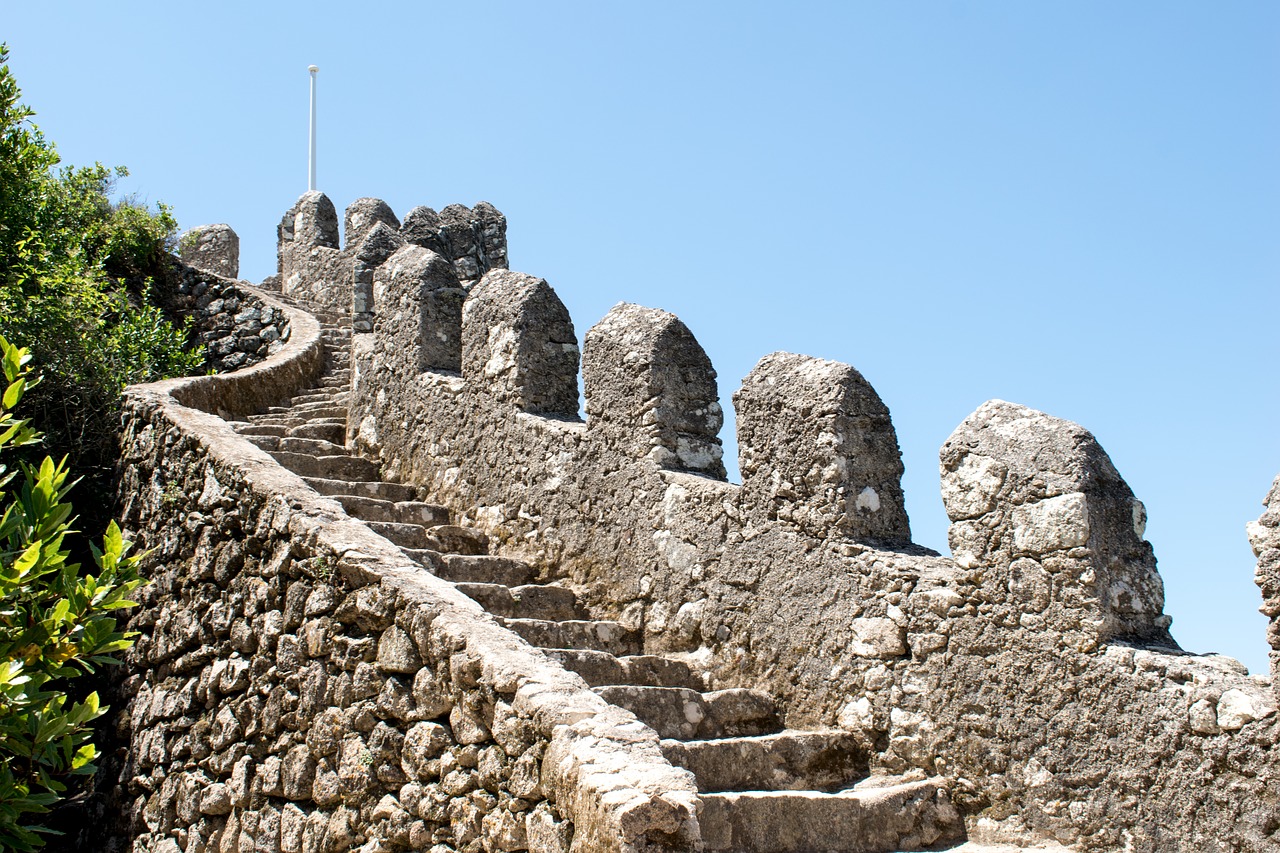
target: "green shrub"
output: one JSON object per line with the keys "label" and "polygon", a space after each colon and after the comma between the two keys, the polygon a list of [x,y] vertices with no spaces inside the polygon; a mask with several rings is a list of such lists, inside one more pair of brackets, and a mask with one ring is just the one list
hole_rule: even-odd
{"label": "green shrub", "polygon": [[113,467],[121,388],[128,384],[203,371],[204,354],[191,345],[190,328],[171,322],[155,304],[153,290],[168,286],[172,272],[167,252],[175,246],[176,222],[163,203],[154,212],[133,200],[111,201],[113,182],[128,172],[103,166],[58,169],[58,152],[31,121],[33,110],[20,103],[20,91],[7,65],[8,49],[0,44],[0,336],[40,354],[43,384],[28,397],[27,410],[46,432],[48,446],[70,455],[73,467],[92,478],[98,494],[110,492],[106,482]]}
{"label": "green shrub", "polygon": [[71,485],[65,459],[57,464],[47,455],[37,466],[21,464],[18,471],[7,470],[7,451],[39,442],[39,434],[12,412],[32,383],[28,353],[0,337],[0,353],[5,389],[0,399],[0,455],[0,488],[4,488],[4,510],[0,520],[0,850],[30,851],[41,847],[44,828],[30,819],[46,812],[78,779],[93,774],[96,755],[90,723],[105,712],[95,691],[76,699],[71,694],[75,678],[117,661],[112,655],[132,645],[131,635],[118,631],[114,611],[135,605],[127,596],[143,582],[138,577],[136,557],[113,521],[107,529],[101,549],[92,548],[98,574],[83,572],[80,565],[68,559],[67,540],[73,533],[72,507],[65,499]]}

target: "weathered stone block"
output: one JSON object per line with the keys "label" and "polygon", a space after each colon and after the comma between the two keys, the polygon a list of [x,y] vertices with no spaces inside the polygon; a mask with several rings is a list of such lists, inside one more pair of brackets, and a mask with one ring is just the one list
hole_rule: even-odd
{"label": "weathered stone block", "polygon": [[817,538],[836,536],[876,540],[909,541],[910,533],[900,481],[903,470],[897,439],[887,408],[867,381],[850,365],[787,353],[775,353],[760,360],[733,397],[738,416],[739,455],[745,501],[759,520],[783,522]]}
{"label": "weathered stone block", "polygon": [[648,458],[660,467],[692,471],[720,478],[725,477],[719,433],[723,420],[716,384],[716,374],[707,356],[685,325],[673,314],[621,302],[587,333],[584,346],[583,373],[589,427],[609,449],[637,458]]}

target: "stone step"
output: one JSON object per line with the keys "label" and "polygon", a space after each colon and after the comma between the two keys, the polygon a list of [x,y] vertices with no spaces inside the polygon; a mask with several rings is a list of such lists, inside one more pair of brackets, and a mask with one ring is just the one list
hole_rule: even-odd
{"label": "stone step", "polygon": [[286,437],[279,440],[278,451],[307,454],[319,457],[341,455],[350,455],[345,447],[325,440],[309,438],[293,437]]}
{"label": "stone step", "polygon": [[272,451],[271,455],[284,466],[300,476],[339,480],[362,481],[377,480],[379,476],[379,464],[364,458],[346,455],[314,456],[306,454],[282,451]]}
{"label": "stone step", "polygon": [[338,405],[347,405],[349,394],[344,391],[329,391],[313,390],[290,397],[291,406],[314,403],[324,403]]}
{"label": "stone step", "polygon": [[282,426],[267,424],[261,424],[241,422],[235,422],[231,425],[239,435],[250,436],[283,437],[287,432],[288,428]]}
{"label": "stone step", "polygon": [[350,380],[349,376],[343,376],[325,375],[319,382],[317,387],[344,390],[349,390],[350,386]]}
{"label": "stone step", "polygon": [[499,616],[513,618],[531,618],[549,620],[573,620],[579,615],[576,611],[576,595],[570,590],[560,586],[535,584],[510,587],[501,584],[465,582],[458,585],[459,590],[478,602],[488,611]]}
{"label": "stone step", "polygon": [[336,497],[346,495],[366,496],[377,499],[390,501],[413,500],[417,494],[417,488],[408,485],[377,481],[357,481],[321,478],[304,477],[304,481],[312,488],[320,494]]}
{"label": "stone step", "polygon": [[265,414],[250,416],[249,420],[253,425],[279,427],[286,431],[290,429],[308,424],[310,420],[291,415],[280,415]]}
{"label": "stone step", "polygon": [[507,627],[535,646],[552,649],[594,649],[607,652],[616,656],[638,654],[642,651],[640,637],[617,622],[604,620],[569,620],[559,621],[514,618],[499,620]]}
{"label": "stone step", "polygon": [[346,418],[312,418],[289,414],[284,415],[258,415],[250,417],[250,421],[255,425],[274,426],[282,427],[287,431],[305,426],[320,425],[336,425],[345,429]]}
{"label": "stone step", "polygon": [[664,740],[661,745],[664,756],[672,763],[690,770],[695,776],[700,791],[795,790],[833,791],[849,788],[869,774],[869,759],[863,734],[839,730],[786,731],[768,735],[696,741]]}
{"label": "stone step", "polygon": [[287,435],[291,437],[317,439],[327,441],[339,446],[345,446],[346,440],[346,424],[329,422],[315,423],[310,422],[296,427],[288,428]]}
{"label": "stone step", "polygon": [[702,680],[687,664],[661,656],[649,655],[615,656],[601,651],[586,649],[544,649],[543,652],[569,670],[577,673],[592,687],[619,685],[678,687],[699,691],[704,687]]}
{"label": "stone step", "polygon": [[592,688],[596,693],[609,702],[629,710],[658,733],[660,737],[681,740],[706,739],[760,735],[776,731],[779,726],[774,702],[768,694],[755,690],[736,688],[704,693],[684,688],[617,685]]}
{"label": "stone step", "polygon": [[766,791],[712,793],[700,795],[701,807],[698,817],[706,852],[767,853],[888,853],[892,851],[932,850],[964,841],[964,825],[941,780],[931,779],[883,787],[834,793]]}
{"label": "stone step", "polygon": [[489,555],[466,555],[446,553],[438,556],[435,572],[441,578],[457,583],[495,583],[510,586],[517,586],[532,583],[536,578],[536,572],[531,566],[519,560]]}
{"label": "stone step", "polygon": [[445,507],[418,501],[394,501],[354,495],[338,495],[337,498],[349,515],[367,521],[406,523],[430,526],[447,524],[449,520],[449,512]]}
{"label": "stone step", "polygon": [[348,411],[345,406],[326,402],[306,403],[291,407],[288,412],[295,416],[308,418],[327,417],[347,419]]}
{"label": "stone step", "polygon": [[417,549],[429,548],[427,530],[421,525],[390,522],[366,521],[367,526],[375,532],[402,548]]}
{"label": "stone step", "polygon": [[273,435],[245,435],[245,438],[253,445],[269,452],[277,450],[281,439]]}
{"label": "stone step", "polygon": [[448,524],[434,526],[426,530],[426,544],[422,547],[442,553],[476,556],[487,555],[490,543],[486,534],[478,529]]}

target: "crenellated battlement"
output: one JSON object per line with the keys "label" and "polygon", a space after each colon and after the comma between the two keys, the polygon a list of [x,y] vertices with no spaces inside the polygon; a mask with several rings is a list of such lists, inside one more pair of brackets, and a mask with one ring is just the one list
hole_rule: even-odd
{"label": "crenellated battlement", "polygon": [[278,273],[282,294],[314,305],[351,313],[355,330],[365,332],[373,330],[373,271],[405,244],[428,248],[451,263],[460,282],[469,286],[489,270],[507,267],[506,218],[488,203],[480,202],[473,208],[452,204],[438,214],[429,207],[417,207],[408,214],[402,224],[385,201],[365,197],[351,203],[344,213],[345,246],[339,247],[337,210],[325,194],[310,190],[285,213],[277,229]]}

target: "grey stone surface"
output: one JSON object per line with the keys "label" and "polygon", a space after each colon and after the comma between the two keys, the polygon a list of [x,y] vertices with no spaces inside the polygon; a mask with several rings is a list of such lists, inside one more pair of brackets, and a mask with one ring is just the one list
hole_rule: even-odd
{"label": "grey stone surface", "polygon": [[865,539],[907,542],[910,534],[901,485],[901,455],[887,408],[867,381],[850,365],[787,353],[767,355],[745,379],[733,399],[738,412],[739,454],[744,490],[753,501],[762,522],[780,520],[818,538],[834,533]]}
{"label": "grey stone surface", "polygon": [[277,303],[264,301],[265,293],[245,283],[188,264],[184,261],[175,265],[177,288],[171,299],[173,310],[190,319],[197,339],[204,347],[207,370],[226,372],[254,365],[282,349],[292,335],[288,317]]}
{"label": "grey stone surface", "polygon": [[472,209],[452,204],[439,214],[425,206],[412,209],[402,225],[386,202],[375,198],[361,198],[349,205],[345,213],[345,244],[339,248],[337,214],[333,203],[321,192],[308,192],[284,215],[277,232],[279,264],[277,280],[282,293],[327,311],[351,316],[355,332],[371,332],[374,314],[373,271],[400,247],[408,244],[423,247],[443,257],[452,268],[460,286],[467,289],[492,269],[507,268],[506,219],[493,206],[481,201]]}
{"label": "grey stone surface", "polygon": [[188,265],[230,279],[238,279],[240,238],[229,225],[223,223],[196,227],[180,236],[178,243],[179,258]]}
{"label": "grey stone surface", "polygon": [[1175,649],[1163,611],[1164,593],[1151,545],[1142,538],[1146,513],[1092,435],[1077,425],[1013,404],[993,400],[980,408],[951,435],[941,452],[944,503],[951,521],[950,545],[958,563],[965,568],[984,568],[1013,593],[1021,610],[1045,620],[1094,632],[1098,642],[1117,639],[1152,642]]}
{"label": "grey stone surface", "polygon": [[403,247],[377,268],[373,281],[374,302],[379,306],[375,322],[378,328],[378,339],[389,342],[382,354],[407,384],[422,370],[459,372],[461,364],[461,326],[462,306],[466,295],[447,259],[431,251],[411,244]]}
{"label": "grey stone surface", "polygon": [[462,343],[462,377],[484,387],[497,399],[514,404],[521,412],[576,418],[578,411],[577,373],[579,358],[577,339],[568,312],[545,280],[507,270],[490,271],[468,296],[463,308]]}
{"label": "grey stone surface", "polygon": [[[451,586],[408,562],[404,555],[207,412],[245,410],[259,399],[235,373],[131,388],[127,394],[120,510],[128,535],[148,550],[149,584],[130,626],[140,632],[117,689],[129,759],[117,768],[124,835],[136,850],[161,850],[175,838],[198,850],[284,850],[525,849],[531,825],[545,844],[560,838],[579,850],[671,850],[696,845],[695,790],[691,777],[662,759],[657,737],[499,626]],[[317,381],[311,371],[319,333],[313,320],[294,313],[295,339],[278,354],[250,370],[257,390],[289,383],[288,396]]]}
{"label": "grey stone surface", "polygon": [[723,423],[714,370],[707,356],[686,326],[670,313],[621,302],[587,333],[584,346],[583,369],[587,413],[602,436],[619,452],[652,459],[659,467],[697,472],[724,480],[725,475],[719,431]]}
{"label": "grey stone surface", "polygon": [[344,241],[347,246],[360,246],[365,243],[367,235],[377,226],[381,225],[392,233],[400,232],[401,224],[388,204],[384,200],[368,197],[364,197],[352,202],[346,209],[344,215]]}

